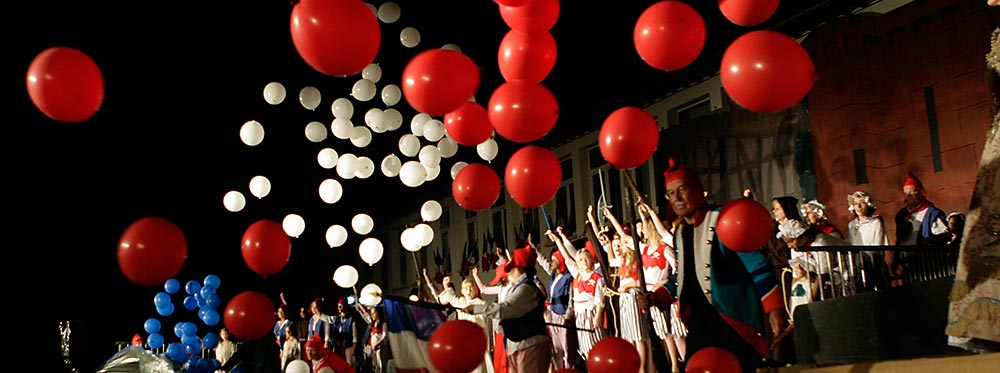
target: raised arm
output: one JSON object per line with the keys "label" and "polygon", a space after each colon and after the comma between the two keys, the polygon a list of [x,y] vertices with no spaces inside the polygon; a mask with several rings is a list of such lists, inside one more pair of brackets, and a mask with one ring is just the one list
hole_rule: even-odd
{"label": "raised arm", "polygon": [[[648,215],[653,224],[657,230],[660,234],[662,242],[667,244],[673,246],[673,232],[668,228],[664,225],[662,221],[656,213],[649,205],[642,201],[639,205],[640,210]],[[645,217],[643,220],[645,221]]]}
{"label": "raised arm", "polygon": [[603,210],[605,216],[615,229],[619,236],[621,241],[621,244],[630,248],[634,247],[631,234],[628,234],[620,223],[615,217],[612,212],[610,208],[605,207]]}
{"label": "raised arm", "polygon": [[480,293],[482,293],[486,287],[479,275],[479,273],[478,268],[474,267],[471,269],[471,273],[474,280]]}
{"label": "raised arm", "polygon": [[566,235],[562,226],[558,226],[556,229],[559,238],[567,253],[571,254],[572,258],[575,259],[578,250],[572,243]]}

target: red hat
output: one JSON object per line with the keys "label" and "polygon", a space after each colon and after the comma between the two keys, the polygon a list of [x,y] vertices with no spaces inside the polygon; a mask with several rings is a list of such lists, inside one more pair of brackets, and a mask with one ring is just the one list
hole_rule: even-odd
{"label": "red hat", "polygon": [[561,252],[557,249],[553,251],[551,256],[558,260],[560,264],[559,265],[559,271],[562,272],[566,272],[566,263],[564,258]]}
{"label": "red hat", "polygon": [[586,240],[584,247],[591,255],[596,261],[597,257],[596,250],[590,240]]}
{"label": "red hat", "polygon": [[325,344],[318,334],[314,334],[305,344],[305,348],[312,348],[318,351],[322,351],[326,350]]}
{"label": "red hat", "polygon": [[697,185],[698,189],[703,189],[700,180],[694,172],[678,162],[671,156],[668,160],[668,166],[664,173],[665,179],[664,183],[665,186],[673,181],[682,179],[687,181],[693,185]]}
{"label": "red hat", "polygon": [[534,266],[536,262],[536,254],[530,244],[514,250],[511,255],[511,259],[505,265],[505,272],[509,273],[514,268],[530,268]]}
{"label": "red hat", "polygon": [[910,185],[914,186],[920,190],[925,190],[921,182],[915,175],[912,171],[908,172],[907,171],[906,179],[903,185],[904,187]]}
{"label": "red hat", "polygon": [[501,280],[505,278],[507,274],[506,269],[506,263],[508,262],[505,262],[505,263],[497,266],[495,275],[493,279],[490,283],[491,286],[494,286],[498,284]]}

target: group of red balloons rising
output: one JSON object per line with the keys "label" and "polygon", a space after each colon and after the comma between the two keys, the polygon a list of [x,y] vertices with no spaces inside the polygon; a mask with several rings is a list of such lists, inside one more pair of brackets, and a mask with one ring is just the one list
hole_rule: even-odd
{"label": "group of red balloons rising", "polygon": [[[726,50],[721,61],[720,74],[723,87],[731,98],[739,105],[752,111],[769,113],[787,109],[805,97],[816,79],[813,63],[807,52],[792,37],[766,29],[748,32],[734,40]],[[686,67],[696,59],[701,52],[706,40],[705,24],[700,14],[691,6],[683,2],[667,0],[655,3],[644,11],[636,23],[633,35],[635,47],[642,60],[654,68],[666,71],[673,71]],[[740,26],[757,26],[768,20],[778,8],[779,0],[718,0],[720,12],[731,22]]]}

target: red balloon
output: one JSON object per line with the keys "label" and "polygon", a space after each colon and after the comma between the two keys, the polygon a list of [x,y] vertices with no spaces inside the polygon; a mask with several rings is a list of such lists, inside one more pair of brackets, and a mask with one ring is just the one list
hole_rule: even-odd
{"label": "red balloon", "polygon": [[540,206],[549,201],[555,194],[559,187],[562,177],[562,172],[558,158],[548,149],[534,145],[529,145],[518,150],[511,156],[507,163],[504,181],[508,191],[514,200],[524,208],[532,208]]}
{"label": "red balloon", "polygon": [[640,16],[634,27],[633,39],[636,50],[645,63],[659,70],[672,71],[686,67],[698,57],[704,47],[706,39],[706,26],[700,14],[691,5],[678,1],[660,1],[647,8]]}
{"label": "red balloon", "polygon": [[552,70],[555,64],[557,55],[557,43],[549,31],[530,33],[511,29],[501,41],[498,53],[498,61],[501,74],[506,81],[519,80],[526,80],[534,82],[540,82],[546,78]]}
{"label": "red balloon", "polygon": [[720,10],[724,17],[734,24],[742,26],[756,26],[764,22],[774,14],[779,4],[779,0],[717,0]]}
{"label": "red balloon", "polygon": [[187,243],[184,235],[180,228],[170,221],[156,217],[147,217],[138,220],[129,225],[120,238],[117,253],[118,263],[124,275],[132,282],[141,286],[148,286],[161,285],[166,281],[175,276],[181,269],[187,258]]}
{"label": "red balloon", "polygon": [[245,340],[256,340],[264,337],[272,332],[276,318],[275,314],[276,310],[272,301],[264,294],[256,291],[248,290],[233,297],[226,306],[223,317],[223,322],[227,330],[234,335]]}
{"label": "red balloon", "polygon": [[500,5],[499,9],[503,21],[512,29],[531,33],[548,31],[555,25],[560,13],[560,5],[558,0],[532,0],[525,2],[521,5],[514,6]]}
{"label": "red balloon", "polygon": [[444,116],[444,123],[446,131],[451,138],[461,145],[470,146],[475,146],[489,139],[492,134],[493,130],[487,111],[482,105],[471,101],[467,101],[457,109],[449,113]]}
{"label": "red balloon", "polygon": [[772,234],[771,217],[766,207],[760,203],[748,198],[740,198],[726,203],[722,208],[719,214],[716,226],[716,232],[721,242],[727,247],[735,251],[748,252],[756,251],[768,243]]}
{"label": "red balloon", "polygon": [[580,373],[578,370],[569,368],[564,368],[566,369],[560,369],[552,371],[552,373]]}
{"label": "red balloon", "polygon": [[77,49],[66,47],[53,47],[45,50],[37,55],[29,66],[26,80],[29,97],[37,108],[48,117],[64,123],[80,123],[90,118],[98,111],[102,104],[105,90],[103,77],[97,65],[88,55]]}
{"label": "red balloon", "polygon": [[539,83],[522,80],[516,80],[501,84],[492,94],[488,104],[490,121],[498,134],[503,137],[514,142],[525,143],[539,139],[549,133],[556,123],[559,115],[559,107],[555,97],[548,88]]}
{"label": "red balloon", "polygon": [[448,321],[438,327],[431,335],[428,340],[428,351],[431,362],[437,369],[444,373],[466,373],[472,371],[484,362],[484,355],[487,349],[487,341],[484,329],[471,321],[458,319]]}
{"label": "red balloon", "polygon": [[697,373],[739,373],[743,371],[740,363],[733,353],[725,349],[717,347],[706,347],[694,353],[691,357],[686,366],[686,372]]}
{"label": "red balloon", "polygon": [[637,351],[633,345],[627,341],[619,337],[612,336],[603,338],[593,346],[587,358],[586,367],[588,372],[593,373],[607,373],[630,372],[638,371],[641,365],[641,361]]}
{"label": "red balloon", "polygon": [[246,263],[253,271],[264,276],[270,275],[279,272],[289,260],[291,249],[291,241],[280,223],[267,219],[257,221],[247,228],[242,239],[242,255]]}
{"label": "red balloon", "polygon": [[776,112],[789,108],[803,99],[811,88],[816,78],[813,62],[805,49],[788,36],[778,32],[767,30],[759,30],[746,33],[732,42],[722,57],[720,73],[723,87],[731,98],[738,104],[747,109],[757,112]]}
{"label": "red balloon", "polygon": [[620,169],[628,169],[636,167],[648,161],[655,151],[659,140],[659,129],[654,117],[644,110],[636,107],[623,107],[613,112],[603,123],[599,136],[599,147],[603,157],[613,166]]}
{"label": "red balloon", "polygon": [[470,211],[478,211],[488,208],[493,205],[499,197],[500,189],[500,182],[499,177],[495,171],[487,165],[482,163],[473,163],[464,167],[456,174],[452,184],[452,193],[455,200],[458,205]]}
{"label": "red balloon", "polygon": [[432,49],[420,53],[411,59],[404,69],[402,79],[403,83],[402,92],[408,103],[416,110],[434,116],[441,116],[458,108],[474,95],[480,83],[480,75],[479,68],[473,60],[464,54],[455,51],[444,49]]}
{"label": "red balloon", "polygon": [[369,64],[373,62],[380,48],[381,38],[379,23],[372,11],[362,1],[352,0],[299,0],[292,9],[290,25],[293,44],[301,57],[314,69],[330,76],[343,77],[359,73]]}

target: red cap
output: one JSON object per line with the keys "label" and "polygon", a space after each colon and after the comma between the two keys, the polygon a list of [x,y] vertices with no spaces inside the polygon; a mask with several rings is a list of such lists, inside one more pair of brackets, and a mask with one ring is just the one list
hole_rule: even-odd
{"label": "red cap", "polygon": [[305,348],[312,348],[318,351],[322,351],[326,350],[325,344],[318,334],[314,334],[305,344]]}
{"label": "red cap", "polygon": [[585,243],[584,247],[591,255],[594,259],[596,261],[598,257],[597,258],[596,250],[589,239]]}
{"label": "red cap", "polygon": [[536,262],[536,255],[533,248],[529,245],[524,245],[526,246],[514,250],[511,255],[511,260],[505,264],[505,272],[509,273],[514,268],[529,268],[534,266]]}
{"label": "red cap", "polygon": [[490,283],[491,286],[494,286],[498,284],[501,280],[505,278],[507,274],[506,269],[506,263],[503,265],[499,265],[496,267],[496,271],[495,275],[493,279]]}
{"label": "red cap", "polygon": [[566,263],[564,258],[560,251],[557,249],[552,252],[552,257],[559,261],[559,271],[562,272],[566,272]]}
{"label": "red cap", "polygon": [[903,185],[903,186],[907,186],[910,185],[914,186],[920,190],[925,190],[921,182],[915,175],[912,171],[908,172],[907,171],[906,179]]}
{"label": "red cap", "polygon": [[668,160],[668,166],[664,173],[665,178],[664,185],[666,185],[676,180],[685,180],[693,185],[697,185],[699,189],[703,189],[700,180],[693,171],[678,162],[671,156]]}

